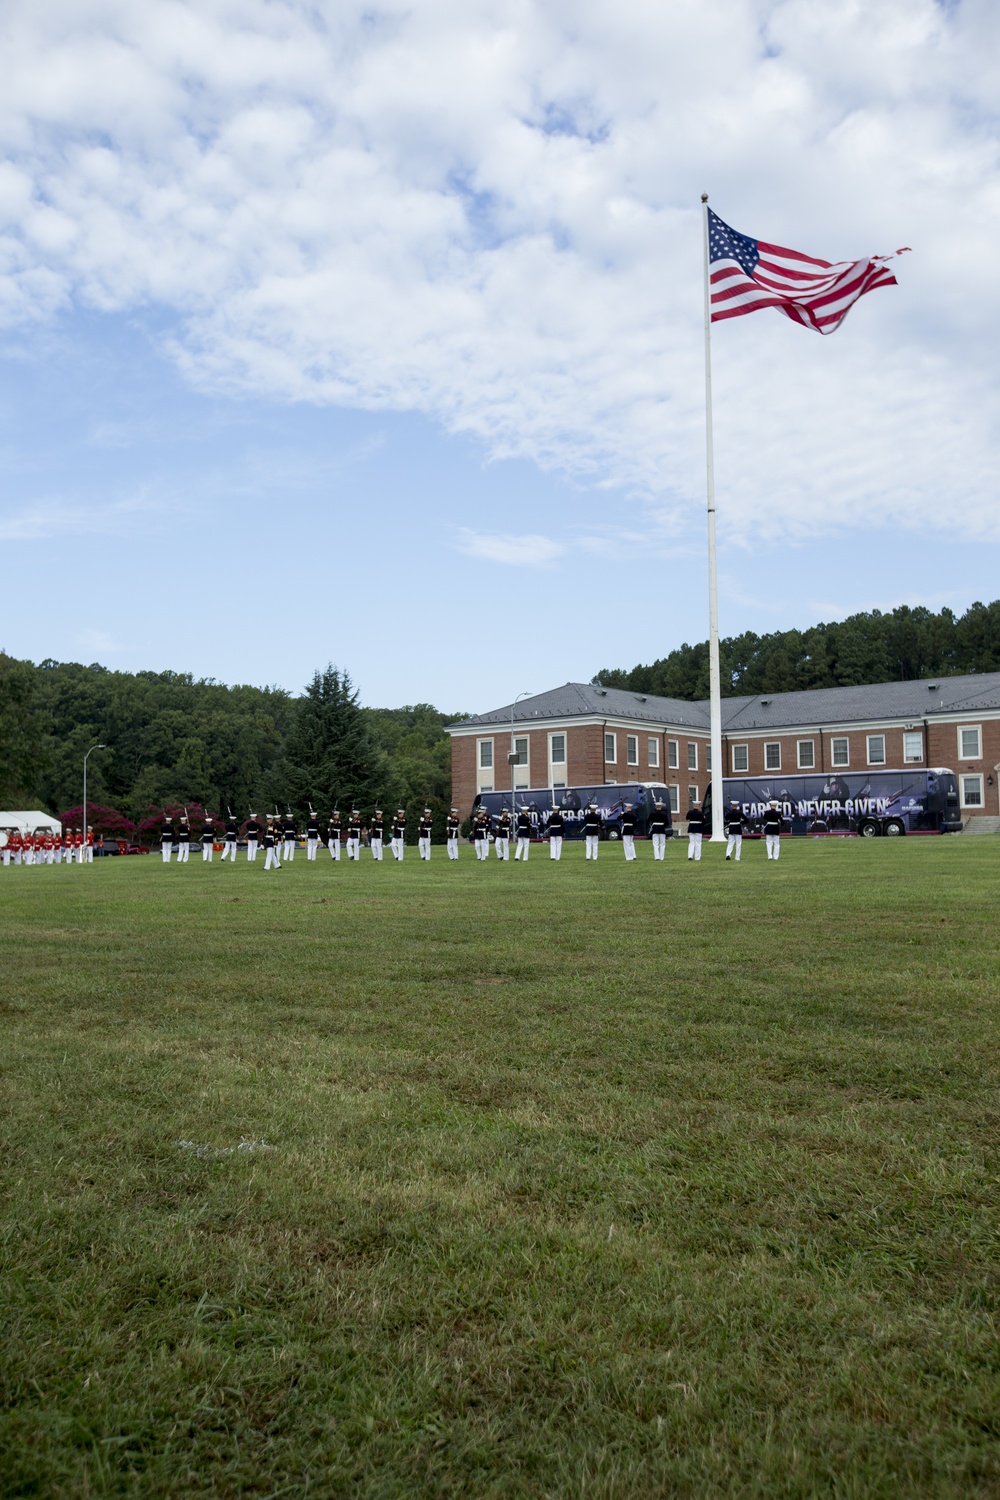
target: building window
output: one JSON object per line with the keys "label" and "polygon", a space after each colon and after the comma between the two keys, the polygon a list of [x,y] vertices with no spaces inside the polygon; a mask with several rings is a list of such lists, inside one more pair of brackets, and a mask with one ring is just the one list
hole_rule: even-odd
{"label": "building window", "polygon": [[710,773],[712,770],[712,750],[710,742],[706,742],[705,747],[706,770]]}
{"label": "building window", "polygon": [[613,764],[617,761],[616,735],[613,733],[605,733],[604,738],[604,758],[606,763]]}
{"label": "building window", "polygon": [[748,744],[736,744],[732,746],[732,768],[734,773],[747,773],[749,764]]}
{"label": "building window", "polygon": [[698,770],[698,746],[696,742],[689,742],[687,748],[687,768],[690,770]]}
{"label": "building window", "polygon": [[628,735],[626,744],[628,765],[637,767],[639,763],[638,742],[638,736]]}
{"label": "building window", "polygon": [[677,769],[679,765],[679,743],[675,740],[668,740],[667,745],[667,766],[671,769]]}
{"label": "building window", "polygon": [[885,765],[885,735],[868,735],[867,740],[867,759],[869,765]]}
{"label": "building window", "polygon": [[675,784],[671,784],[668,788],[670,810],[672,814],[678,814],[680,809],[679,792],[679,785]]}
{"label": "building window", "polygon": [[493,769],[493,739],[478,741],[479,755],[478,763],[480,769]]}
{"label": "building window", "polygon": [[688,806],[691,807],[697,804],[699,800],[699,789],[696,783],[688,786],[687,790],[688,796]]}
{"label": "building window", "polygon": [[770,771],[777,771],[781,769],[781,746],[779,742],[770,742],[765,744],[765,770]]}
{"label": "building window", "polygon": [[981,732],[979,726],[963,726],[958,729],[959,741],[959,759],[966,761],[981,758]]}
{"label": "building window", "polygon": [[850,762],[849,751],[849,741],[847,737],[834,737],[831,743],[832,761],[833,767],[848,767]]}
{"label": "building window", "polygon": [[659,768],[659,740],[655,737],[649,737],[647,741],[648,763],[650,768]]}
{"label": "building window", "polygon": [[964,775],[960,777],[962,792],[962,806],[969,808],[979,808],[983,806],[983,781],[981,775]]}
{"label": "building window", "polygon": [[514,788],[526,788],[530,785],[528,765],[528,737],[516,737],[514,741],[514,759],[512,767]]}
{"label": "building window", "polygon": [[799,769],[813,769],[815,765],[815,742],[811,740],[802,740],[797,742],[797,764]]}
{"label": "building window", "polygon": [[[550,734],[549,741],[550,780],[553,787],[566,785],[562,769],[566,763],[566,735],[561,734]],[[563,778],[557,780],[557,775]],[[560,768],[557,773],[556,767]]]}
{"label": "building window", "polygon": [[923,734],[919,732],[906,732],[903,736],[903,757],[904,763],[920,763],[923,759]]}

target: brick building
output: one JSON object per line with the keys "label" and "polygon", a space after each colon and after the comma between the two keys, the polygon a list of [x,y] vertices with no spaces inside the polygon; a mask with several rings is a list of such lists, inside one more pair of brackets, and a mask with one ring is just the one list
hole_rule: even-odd
{"label": "brick building", "polygon": [[[726,698],[722,702],[724,774],[758,776],[773,772],[852,770],[925,766],[952,769],[958,776],[963,817],[1000,816],[1000,672],[926,680]],[[586,684],[569,684],[452,725],[452,797],[464,817],[478,791],[510,789],[512,772],[515,789],[643,781],[666,783],[673,809],[683,812],[692,800],[701,801],[710,778],[709,705]]]}

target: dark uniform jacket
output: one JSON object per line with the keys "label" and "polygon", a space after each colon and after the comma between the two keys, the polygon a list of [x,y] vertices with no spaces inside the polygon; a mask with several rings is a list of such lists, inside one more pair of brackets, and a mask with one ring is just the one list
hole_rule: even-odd
{"label": "dark uniform jacket", "polygon": [[564,821],[563,816],[560,810],[556,809],[550,815],[547,823],[546,830],[547,834],[561,836],[564,834]]}
{"label": "dark uniform jacket", "polygon": [[530,815],[526,813],[522,813],[517,816],[516,830],[518,838],[525,838],[530,839],[532,834],[532,827]]}
{"label": "dark uniform jacket", "polygon": [[308,840],[318,840],[320,836],[320,827],[318,819],[314,816],[311,816],[307,823],[306,831]]}
{"label": "dark uniform jacket", "polygon": [[259,840],[261,832],[261,825],[256,819],[252,819],[247,822],[246,829],[246,835],[248,840]]}
{"label": "dark uniform jacket", "polygon": [[704,832],[705,821],[703,812],[699,809],[692,809],[688,811],[687,820],[687,830],[689,834],[694,833],[696,834]]}
{"label": "dark uniform jacket", "polygon": [[634,837],[635,834],[636,822],[635,814],[629,810],[622,813],[621,825],[621,829],[623,837]]}
{"label": "dark uniform jacket", "polygon": [[406,821],[405,816],[398,816],[393,820],[392,831],[392,835],[395,840],[403,840],[405,836]]}
{"label": "dark uniform jacket", "polygon": [[282,826],[282,831],[284,840],[294,842],[296,838],[296,827],[293,820],[286,820]]}
{"label": "dark uniform jacket", "polygon": [[460,821],[457,817],[449,816],[446,826],[446,837],[450,840],[459,838]]}
{"label": "dark uniform jacket", "polygon": [[175,836],[175,832],[171,821],[164,822],[161,834],[161,843],[172,843]]}
{"label": "dark uniform jacket", "polygon": [[596,811],[592,812],[588,811],[585,815],[583,824],[583,828],[585,836],[596,837],[600,834],[601,823],[599,815]]}
{"label": "dark uniform jacket", "polygon": [[235,819],[231,819],[226,822],[225,833],[227,842],[236,842],[238,837],[238,825]]}
{"label": "dark uniform jacket", "polygon": [[359,840],[361,835],[361,819],[358,817],[349,819],[347,831],[348,840]]}
{"label": "dark uniform jacket", "polygon": [[488,814],[482,814],[476,819],[475,830],[475,836],[476,840],[485,840],[489,837],[492,826],[492,820]]}
{"label": "dark uniform jacket", "polygon": [[743,827],[743,821],[741,809],[732,809],[727,812],[725,826],[728,835],[742,835]]}
{"label": "dark uniform jacket", "polygon": [[179,843],[188,843],[190,840],[190,829],[188,821],[185,819],[180,822],[177,831],[177,839]]}
{"label": "dark uniform jacket", "polygon": [[276,841],[276,832],[272,825],[268,825],[264,834],[264,847],[267,849],[274,849]]}
{"label": "dark uniform jacket", "polygon": [[210,822],[206,822],[203,827],[200,838],[202,845],[211,845],[215,840],[214,824]]}
{"label": "dark uniform jacket", "polygon": [[433,825],[431,819],[421,819],[418,828],[418,837],[422,838],[431,839]]}
{"label": "dark uniform jacket", "polygon": [[342,826],[339,819],[331,819],[328,828],[328,841],[340,842],[342,833]]}
{"label": "dark uniform jacket", "polygon": [[763,831],[765,835],[780,835],[782,826],[782,818],[780,810],[776,809],[768,809],[765,813],[762,822]]}
{"label": "dark uniform jacket", "polygon": [[648,825],[650,834],[666,834],[667,830],[667,813],[665,808],[658,809],[654,808],[649,815]]}
{"label": "dark uniform jacket", "polygon": [[381,819],[376,819],[373,823],[370,832],[370,836],[372,840],[382,841],[384,834],[384,825]]}
{"label": "dark uniform jacket", "polygon": [[505,813],[499,817],[497,828],[497,837],[504,838],[509,838],[511,830],[511,825],[509,815]]}

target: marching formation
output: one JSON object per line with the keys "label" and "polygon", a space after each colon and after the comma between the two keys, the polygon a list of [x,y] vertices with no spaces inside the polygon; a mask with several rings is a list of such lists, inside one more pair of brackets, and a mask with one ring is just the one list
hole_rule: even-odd
{"label": "marching formation", "polygon": [[93,861],[95,837],[93,827],[88,827],[85,832],[82,828],[64,828],[61,833],[50,828],[36,829],[34,833],[24,832],[17,828],[0,829],[0,860],[3,866],[57,865],[63,863],[89,863]]}

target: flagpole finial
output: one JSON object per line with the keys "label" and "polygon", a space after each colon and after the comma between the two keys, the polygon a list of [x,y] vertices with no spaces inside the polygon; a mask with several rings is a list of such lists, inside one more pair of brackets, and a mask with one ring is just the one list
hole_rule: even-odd
{"label": "flagpole finial", "polygon": [[701,203],[708,203],[709,196],[707,193],[703,192],[701,195]]}

